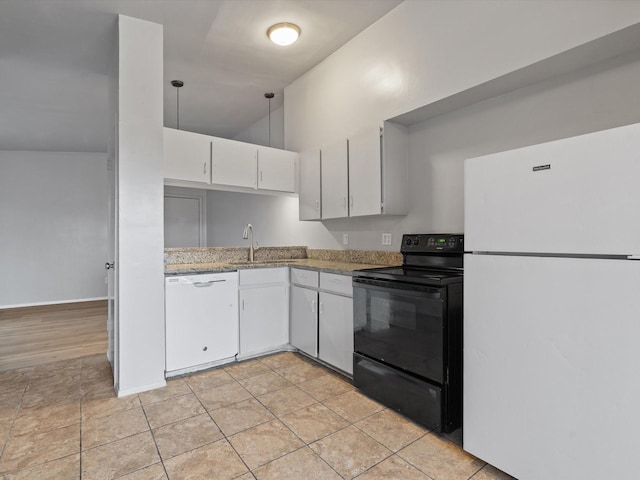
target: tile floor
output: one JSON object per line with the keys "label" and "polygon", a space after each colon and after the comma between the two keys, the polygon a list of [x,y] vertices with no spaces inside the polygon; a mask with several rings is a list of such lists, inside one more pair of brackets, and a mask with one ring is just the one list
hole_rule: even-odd
{"label": "tile floor", "polygon": [[101,479],[146,480],[177,479],[300,480],[349,479],[454,480],[458,479],[503,480],[510,477],[462,451],[458,446],[431,433],[358,393],[344,378],[296,354],[287,352],[231,365],[171,381],[164,388],[119,399],[114,396],[110,368],[103,355],[89,357],[0,373],[0,480],[93,480]]}

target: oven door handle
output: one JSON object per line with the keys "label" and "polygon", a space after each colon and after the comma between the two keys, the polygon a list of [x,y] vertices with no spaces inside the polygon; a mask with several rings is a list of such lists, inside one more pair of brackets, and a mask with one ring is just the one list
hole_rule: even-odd
{"label": "oven door handle", "polygon": [[445,288],[430,287],[422,285],[411,284],[402,282],[360,278],[353,278],[353,288],[359,288],[390,292],[401,294],[421,296],[423,298],[436,299],[443,299],[442,291]]}

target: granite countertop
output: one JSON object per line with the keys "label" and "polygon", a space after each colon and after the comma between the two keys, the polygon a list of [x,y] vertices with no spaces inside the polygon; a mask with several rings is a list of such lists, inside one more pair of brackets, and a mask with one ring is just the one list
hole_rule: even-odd
{"label": "granite countertop", "polygon": [[330,273],[349,275],[355,270],[380,267],[386,265],[314,259],[280,259],[282,260],[258,261],[252,263],[246,262],[232,262],[177,264],[165,265],[165,275],[180,275],[193,274],[214,273],[234,271],[241,269],[293,267]]}
{"label": "granite countertop", "polygon": [[184,275],[235,271],[241,269],[288,267],[294,267],[331,273],[349,275],[355,270],[402,264],[402,257],[399,252],[343,250],[311,249],[303,246],[286,246],[282,247],[262,247],[256,250],[255,262],[248,262],[249,249],[244,247],[165,248],[165,275]]}

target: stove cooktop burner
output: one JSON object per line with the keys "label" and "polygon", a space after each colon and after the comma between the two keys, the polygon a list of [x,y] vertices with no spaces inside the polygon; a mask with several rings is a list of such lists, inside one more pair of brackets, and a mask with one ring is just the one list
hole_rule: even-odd
{"label": "stove cooktop burner", "polygon": [[416,283],[434,285],[444,285],[454,283],[458,283],[463,281],[463,275],[462,271],[450,271],[422,268],[411,268],[400,266],[398,267],[388,267],[360,270],[354,272],[353,276],[358,277],[379,278],[384,279],[402,281],[410,283]]}
{"label": "stove cooktop burner", "polygon": [[357,271],[353,272],[353,277],[377,279],[432,286],[442,286],[455,283],[461,283],[463,279],[464,236],[460,234],[404,234],[402,241],[401,252],[403,256],[403,265],[395,267],[382,267]]}

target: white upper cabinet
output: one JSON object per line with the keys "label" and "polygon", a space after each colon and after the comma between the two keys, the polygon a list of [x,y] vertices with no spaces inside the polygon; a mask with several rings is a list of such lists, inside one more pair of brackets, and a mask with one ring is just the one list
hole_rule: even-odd
{"label": "white upper cabinet", "polygon": [[322,219],[339,218],[347,217],[349,212],[348,209],[348,152],[346,138],[329,144],[322,147],[321,174],[322,196]]}
{"label": "white upper cabinet", "polygon": [[299,164],[299,220],[319,220],[321,217],[321,192],[320,169],[320,148],[315,148],[300,153]]}
{"label": "white upper cabinet", "polygon": [[406,127],[390,122],[385,122],[383,127],[372,127],[349,137],[348,141],[349,175],[349,216],[358,216],[388,214],[402,215],[408,213],[407,195],[408,187],[408,133]]}
{"label": "white upper cabinet", "polygon": [[211,183],[225,185],[254,188],[257,188],[257,150],[256,145],[249,144],[242,142],[220,138],[212,137],[212,172]]}
{"label": "white upper cabinet", "polygon": [[261,189],[288,192],[295,192],[295,166],[298,155],[297,153],[263,146],[258,146],[258,188]]}
{"label": "white upper cabinet", "polygon": [[164,177],[168,179],[206,183],[210,183],[210,137],[196,133],[168,128],[164,128],[163,140],[164,148]]}
{"label": "white upper cabinet", "polygon": [[165,183],[186,186],[193,182],[221,187],[240,187],[236,190],[254,189],[287,192],[296,192],[296,166],[298,157],[297,153],[248,143],[168,128],[164,128],[164,173]]}
{"label": "white upper cabinet", "polygon": [[390,122],[384,122],[383,127],[375,126],[351,135],[345,140],[341,140],[322,146],[320,153],[320,173],[318,173],[317,150],[307,150],[300,155],[300,220],[312,220],[377,215],[406,215],[408,211],[408,132],[406,127]]}
{"label": "white upper cabinet", "polygon": [[382,186],[381,139],[382,133],[379,127],[371,128],[349,137],[348,142],[349,168],[349,216],[358,216],[373,215],[382,213]]}

